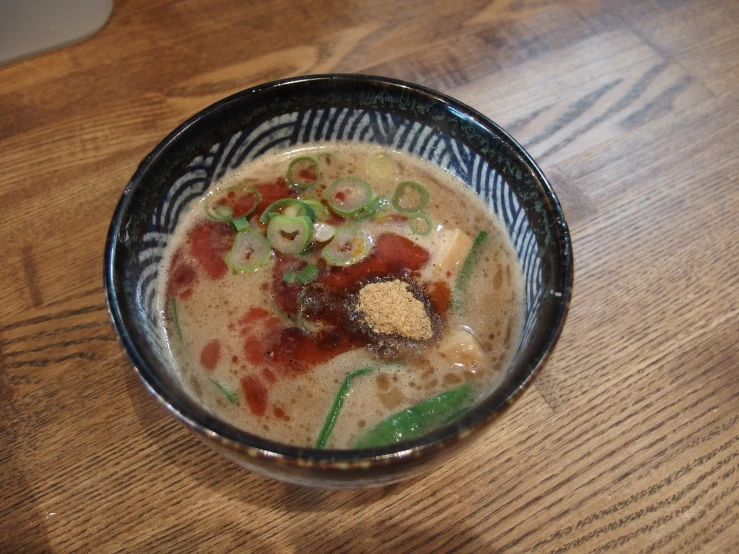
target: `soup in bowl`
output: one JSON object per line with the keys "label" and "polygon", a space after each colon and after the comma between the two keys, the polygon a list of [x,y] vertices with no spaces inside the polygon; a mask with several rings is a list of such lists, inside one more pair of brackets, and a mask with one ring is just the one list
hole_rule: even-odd
{"label": "soup in bowl", "polygon": [[179,420],[218,452],[255,471],[294,483],[328,487],[372,486],[402,480],[443,463],[488,426],[524,388],[552,350],[564,323],[572,286],[572,256],[568,232],[557,199],[539,168],[509,135],[474,110],[429,89],[384,78],[350,75],[329,75],[287,79],[246,90],[203,110],[175,130],[143,161],[123,194],[112,223],[106,247],[105,282],[112,319],[131,362],[145,385]]}

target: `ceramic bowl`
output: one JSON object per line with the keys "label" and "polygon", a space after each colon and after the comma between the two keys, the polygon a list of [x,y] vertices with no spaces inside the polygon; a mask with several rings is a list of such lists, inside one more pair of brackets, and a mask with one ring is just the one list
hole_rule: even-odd
{"label": "ceramic bowl", "polygon": [[[104,275],[109,313],[129,360],[146,388],[177,419],[214,450],[252,470],[287,482],[322,487],[357,487],[379,485],[403,480],[439,466],[482,434],[524,389],[549,356],[562,330],[571,296],[573,264],[570,236],[558,200],[536,162],[503,129],[473,109],[445,95],[420,86],[386,78],[358,75],[316,75],[282,80],[250,88],[207,107],[174,129],[141,163],[125,189],[112,219],[105,249]],[[290,446],[244,432],[217,418],[188,396],[172,371],[156,308],[155,293],[162,252],[190,203],[227,171],[274,150],[330,140],[344,140],[371,143],[419,156],[451,172],[476,191],[503,221],[519,258],[525,277],[525,322],[518,350],[499,387],[461,418],[420,438],[373,449],[323,450]]]}

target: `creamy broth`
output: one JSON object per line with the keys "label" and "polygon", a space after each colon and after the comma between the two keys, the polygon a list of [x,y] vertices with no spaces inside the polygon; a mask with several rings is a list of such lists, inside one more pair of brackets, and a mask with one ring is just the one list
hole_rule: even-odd
{"label": "creamy broth", "polygon": [[[158,301],[174,367],[190,394],[220,418],[244,430],[280,442],[302,446],[315,446],[346,376],[360,369],[372,368],[352,379],[325,447],[347,448],[381,421],[412,406],[469,383],[477,400],[495,387],[518,344],[523,318],[523,286],[520,266],[504,228],[480,198],[455,177],[420,159],[374,146],[336,143],[267,155],[226,175],[184,215],[165,253],[158,285]],[[373,197],[392,198],[399,183],[409,181],[422,184],[430,198],[423,211],[429,219],[414,219],[415,231],[409,225],[408,215],[389,203],[373,216],[358,221],[327,210],[328,219],[321,221],[319,211],[311,242],[298,256],[270,251],[260,267],[239,272],[223,262],[237,235],[231,223],[214,221],[206,213],[227,188],[251,185],[262,195],[259,204],[249,217],[247,233],[267,234],[267,226],[257,220],[269,203],[287,196],[326,203],[326,195],[338,202],[329,187],[339,177],[354,176],[370,184]],[[339,228],[345,223],[369,236],[367,257],[353,264],[337,267],[322,256],[324,233]],[[303,156],[318,162],[318,171],[306,161],[295,166],[316,185],[298,190],[284,181],[290,162]],[[385,252],[406,252],[414,268],[387,272]],[[419,334],[400,336],[376,331],[391,324],[408,325],[412,315]],[[464,262],[480,231],[488,233],[469,272]],[[343,320],[323,316],[338,299],[351,304]],[[410,205],[419,200],[413,188],[404,191]],[[468,282],[459,293],[456,284],[463,272]],[[308,270],[300,272],[307,264],[318,268],[313,280]],[[229,211],[216,205],[215,215],[227,217]],[[284,235],[290,241],[296,233],[287,230]],[[284,208],[289,219],[296,208]],[[364,268],[370,271],[357,277],[354,273]],[[371,315],[376,303],[380,316]]]}

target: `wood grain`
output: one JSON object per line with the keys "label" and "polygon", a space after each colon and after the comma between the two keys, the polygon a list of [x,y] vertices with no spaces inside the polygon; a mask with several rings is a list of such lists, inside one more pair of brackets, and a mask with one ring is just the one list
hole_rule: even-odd
{"label": "wood grain", "polygon": [[[739,3],[731,0],[432,0],[404,2],[278,1],[246,4],[235,0],[120,0],[107,27],[87,42],[0,68],[0,235],[2,242],[0,330],[0,552],[496,552],[556,554],[739,552],[739,190]],[[558,347],[534,386],[483,440],[438,471],[407,483],[365,491],[321,491],[289,486],[242,470],[208,450],[167,416],[137,382],[109,324],[101,284],[103,244],[115,202],[140,159],[177,123],[215,100],[253,84],[291,75],[333,71],[374,73],[407,79],[444,91],[477,108],[510,130],[539,160],[561,198],[573,233],[577,283],[570,316]]]}

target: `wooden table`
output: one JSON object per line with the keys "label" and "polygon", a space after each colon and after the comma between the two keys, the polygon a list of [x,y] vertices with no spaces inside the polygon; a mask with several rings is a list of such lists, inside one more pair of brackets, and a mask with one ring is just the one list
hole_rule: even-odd
{"label": "wooden table", "polygon": [[[242,2],[235,0],[120,0],[107,27],[84,43],[0,68],[0,289],[0,552],[426,552],[645,553],[739,552],[739,26],[737,0],[445,0],[360,2],[353,0]],[[433,87],[469,103],[506,127],[540,162],[562,200],[573,236],[576,262],[575,297],[558,348],[534,385],[483,440],[439,471],[406,483],[379,489],[335,492],[300,488],[262,478],[220,458],[188,434],[144,390],[129,367],[108,320],[102,288],[102,252],[108,224],[121,191],[139,161],[174,125],[212,102],[245,87],[284,76],[325,72],[358,72],[398,77]]]}

